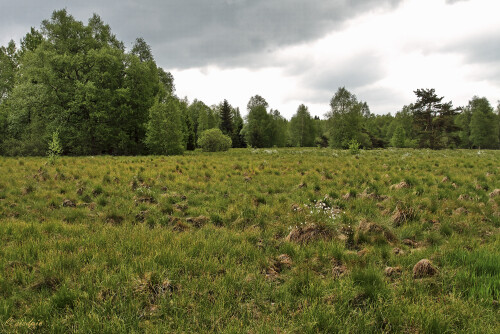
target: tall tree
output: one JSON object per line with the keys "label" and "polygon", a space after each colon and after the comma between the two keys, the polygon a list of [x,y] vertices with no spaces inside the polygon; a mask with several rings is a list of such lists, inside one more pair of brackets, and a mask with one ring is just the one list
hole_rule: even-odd
{"label": "tall tree", "polygon": [[435,92],[435,89],[418,89],[414,92],[417,97],[417,101],[412,107],[414,123],[419,143],[419,147],[425,148],[438,149],[445,147],[446,144],[443,140],[444,135],[452,132],[454,126],[453,119],[457,113],[450,103],[442,103],[443,97],[438,97]]}
{"label": "tall tree", "polygon": [[14,80],[18,65],[16,47],[15,43],[11,40],[6,47],[0,47],[0,103],[7,98],[10,93],[14,87]]}
{"label": "tall tree", "polygon": [[474,96],[469,103],[469,107],[471,111],[470,132],[470,140],[473,147],[495,149],[499,149],[499,128],[497,115],[495,115],[489,102],[485,97],[481,98]]}
{"label": "tall tree", "polygon": [[220,108],[220,118],[221,120],[220,125],[220,129],[223,133],[224,134],[230,136],[233,132],[233,121],[232,108],[231,106],[225,98]]}
{"label": "tall tree", "polygon": [[305,147],[309,147],[314,146],[314,141],[316,136],[314,123],[309,112],[307,107],[303,104],[298,107],[297,111],[290,121],[290,138],[292,146]]}
{"label": "tall tree", "polygon": [[246,127],[244,129],[246,142],[252,147],[262,148],[263,147],[271,147],[271,139],[269,131],[271,126],[271,118],[267,111],[268,102],[259,95],[256,95],[250,99],[247,105],[248,114]]}
{"label": "tall tree", "polygon": [[330,101],[331,110],[326,115],[329,121],[330,146],[337,148],[346,148],[351,140],[356,140],[361,143],[365,142],[364,146],[368,145],[367,136],[362,133],[363,112],[367,107],[366,103],[358,101],[355,95],[350,92],[344,87],[340,87]]}
{"label": "tall tree", "polygon": [[157,155],[176,155],[184,153],[185,146],[182,128],[182,123],[179,108],[179,102],[175,97],[169,96],[163,101],[157,101],[150,110],[149,120],[147,124],[147,129],[145,142],[148,148],[150,153]]}
{"label": "tall tree", "polygon": [[268,127],[270,141],[268,145],[271,146],[281,147],[285,147],[288,143],[289,139],[288,130],[288,121],[282,116],[278,110],[271,109],[269,112],[270,121],[271,121]]}
{"label": "tall tree", "polygon": [[241,133],[244,126],[244,121],[240,113],[239,108],[233,108],[232,111],[233,117],[232,115],[234,125],[233,132],[231,137],[232,141],[232,147],[235,148],[241,148],[246,147],[245,138],[244,140],[244,135]]}
{"label": "tall tree", "polygon": [[[138,40],[130,54],[126,54],[122,43],[111,33],[111,29],[96,14],[90,18],[87,25],[75,19],[64,10],[54,11],[50,19],[42,21],[40,32],[33,28],[23,39],[17,57],[19,64],[16,82],[8,96],[7,121],[8,139],[3,145],[12,154],[43,154],[53,132],[58,130],[65,154],[137,154],[145,152],[144,141],[149,111],[160,91],[160,72],[156,66],[149,47],[143,40]],[[169,90],[163,90],[166,96]]]}

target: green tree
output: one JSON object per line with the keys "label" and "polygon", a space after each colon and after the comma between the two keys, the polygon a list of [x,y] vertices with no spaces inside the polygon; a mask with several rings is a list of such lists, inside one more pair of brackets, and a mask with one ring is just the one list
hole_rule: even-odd
{"label": "green tree", "polygon": [[185,146],[182,128],[182,123],[179,108],[179,103],[175,97],[169,96],[163,101],[157,101],[150,110],[145,142],[151,154],[160,155],[176,155],[184,153]]}
{"label": "green tree", "polygon": [[313,119],[312,119],[307,107],[303,104],[298,107],[297,111],[290,121],[290,138],[292,146],[303,147],[309,147],[314,146],[314,142],[316,135],[316,133]]}
{"label": "green tree", "polygon": [[11,40],[6,47],[0,47],[0,104],[8,97],[14,87],[15,74],[18,68],[16,47],[15,42]]}
{"label": "green tree", "polygon": [[220,120],[221,118],[220,127],[221,131],[226,135],[231,135],[233,132],[233,117],[232,108],[226,99],[225,99],[220,107]]}
{"label": "green tree", "polygon": [[391,145],[394,147],[401,148],[405,147],[406,143],[406,133],[403,127],[404,126],[399,125],[394,132],[394,133],[391,139]]}
{"label": "green tree", "polygon": [[[12,154],[43,154],[53,132],[59,128],[61,140],[65,143],[65,153],[82,155],[89,154],[134,154],[145,153],[144,140],[150,109],[156,99],[163,98],[173,90],[173,80],[157,68],[149,48],[143,39],[138,39],[130,54],[126,54],[122,43],[112,34],[109,26],[103,23],[99,16],[94,14],[86,25],[76,20],[64,10],[54,11],[50,19],[42,21],[40,33],[33,28],[23,39],[17,57],[19,62],[17,80],[8,95],[8,103],[3,108],[7,121],[7,138],[4,142],[4,149]],[[170,87],[162,89],[161,83],[168,83]],[[158,98],[161,89],[163,96]]]}
{"label": "green tree", "polygon": [[234,125],[233,132],[231,137],[232,141],[232,147],[235,148],[241,148],[246,147],[244,136],[242,132],[244,125],[244,121],[240,113],[239,108],[233,108],[232,111],[233,117],[232,115]]}
{"label": "green tree", "polygon": [[470,125],[472,114],[472,112],[469,106],[465,106],[467,107],[462,108],[460,112],[455,119],[455,123],[460,129],[458,134],[460,141],[460,147],[465,148],[472,148],[472,143],[470,139]]}
{"label": "green tree", "polygon": [[266,100],[260,96],[256,95],[250,99],[247,105],[248,114],[246,127],[241,131],[244,131],[246,141],[251,147],[262,148],[271,146],[270,128],[272,125],[272,121],[270,116],[267,112],[267,108],[268,104]]}
{"label": "green tree", "polygon": [[489,149],[495,149],[499,148],[499,128],[497,116],[494,114],[493,109],[487,99],[475,96],[469,103],[469,107],[471,111],[470,130],[470,140],[473,147]]}
{"label": "green tree", "polygon": [[367,105],[363,102],[359,102],[354,94],[350,93],[345,87],[340,87],[330,101],[331,110],[326,115],[329,120],[329,132],[330,138],[329,142],[331,147],[338,148],[347,148],[349,144],[352,140],[356,140],[364,147],[371,145],[368,135],[362,132],[363,126],[363,112],[366,112]]}
{"label": "green tree", "polygon": [[455,139],[451,140],[447,137],[457,131],[454,121],[457,112],[452,106],[451,102],[447,103],[442,103],[443,97],[438,97],[433,89],[418,89],[414,92],[417,97],[416,103],[412,105],[413,118],[419,147],[425,148],[438,149],[445,147]]}
{"label": "green tree", "polygon": [[288,121],[282,116],[278,110],[271,109],[268,114],[271,121],[269,125],[267,130],[269,135],[270,142],[268,144],[269,146],[284,147],[286,146],[289,140],[288,129]]}

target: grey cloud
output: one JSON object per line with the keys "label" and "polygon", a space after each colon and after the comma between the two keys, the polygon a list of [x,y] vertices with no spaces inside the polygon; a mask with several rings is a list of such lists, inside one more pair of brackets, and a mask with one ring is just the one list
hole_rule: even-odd
{"label": "grey cloud", "polygon": [[83,2],[48,0],[43,2],[21,0],[0,5],[0,31],[13,24],[25,24],[27,32],[30,26],[38,26],[42,19],[49,18],[52,11],[64,7],[79,20],[86,20],[94,12],[98,13],[106,23],[110,24],[114,33],[129,46],[137,36],[144,37],[152,47],[155,57],[161,65],[167,68],[183,68],[216,65],[221,67],[244,66],[252,66],[255,62],[266,63],[265,55],[281,47],[316,39],[333,29],[338,28],[348,19],[372,9],[391,8],[402,0],[307,0],[167,0],[120,1],[116,6],[104,1],[91,0]]}
{"label": "grey cloud", "polygon": [[[315,64],[313,68],[308,69],[304,66],[301,67],[307,70],[301,77],[302,86],[311,88],[313,90],[303,92],[299,98],[311,103],[323,103],[331,98],[338,88],[344,86],[350,91],[354,91],[378,81],[385,73],[381,65],[382,61],[376,56],[365,52],[364,54],[354,55],[347,61],[334,66],[322,64]],[[291,71],[290,75],[299,75],[299,72]],[[364,100],[361,96],[360,99]]]}
{"label": "grey cloud", "polygon": [[468,62],[477,63],[500,63],[500,32],[495,34],[494,34],[460,42],[459,44],[453,45],[448,49],[464,53]]}
{"label": "grey cloud", "polygon": [[464,57],[464,63],[474,65],[485,65],[474,74],[474,80],[488,80],[496,84],[500,84],[500,32],[493,32],[489,34],[461,40],[449,45],[445,46],[438,51],[443,52],[448,52],[462,54]]}

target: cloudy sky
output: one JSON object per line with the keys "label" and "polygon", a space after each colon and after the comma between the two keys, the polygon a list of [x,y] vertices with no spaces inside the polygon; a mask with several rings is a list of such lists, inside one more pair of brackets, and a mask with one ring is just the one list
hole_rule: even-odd
{"label": "cloudy sky", "polygon": [[500,96],[500,0],[162,0],[82,1],[44,0],[0,0],[0,44],[5,45],[11,38],[18,42],[31,26],[39,27],[42,20],[49,18],[53,10],[64,8],[77,19],[86,22],[93,12],[97,13],[127,47],[131,47],[136,37],[144,37],[151,46],[158,65],[173,73],[178,96],[201,100],[210,105],[226,99],[246,113],[246,104],[251,96],[259,93],[274,108],[290,119],[300,103],[306,104],[313,115],[323,116],[329,107],[329,101],[339,86],[343,86],[368,103],[373,113],[393,113],[415,100],[413,91],[419,88],[435,88],[437,93],[458,106],[466,104],[473,95],[486,96],[495,107]]}

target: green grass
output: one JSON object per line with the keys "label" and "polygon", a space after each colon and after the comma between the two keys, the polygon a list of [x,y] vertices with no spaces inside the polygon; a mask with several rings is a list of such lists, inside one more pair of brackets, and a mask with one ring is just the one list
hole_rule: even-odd
{"label": "green grass", "polygon": [[[348,152],[326,149],[297,149],[261,150],[244,149],[212,154],[196,152],[177,157],[61,157],[52,165],[44,158],[0,158],[0,332],[166,333],[173,332],[273,333],[365,332],[428,333],[461,332],[500,332],[500,241],[499,196],[489,197],[500,185],[500,152],[404,150],[362,151],[357,157]],[[411,269],[422,258],[430,259],[440,272],[436,276],[415,280]],[[288,238],[289,233],[312,226],[321,233],[300,239]],[[400,275],[385,277],[384,268],[401,267]],[[289,255],[290,264],[279,263],[281,254]],[[407,188],[390,187],[405,181]],[[340,275],[336,270],[340,265],[345,269]],[[393,248],[400,248],[403,253],[395,254]]]}

